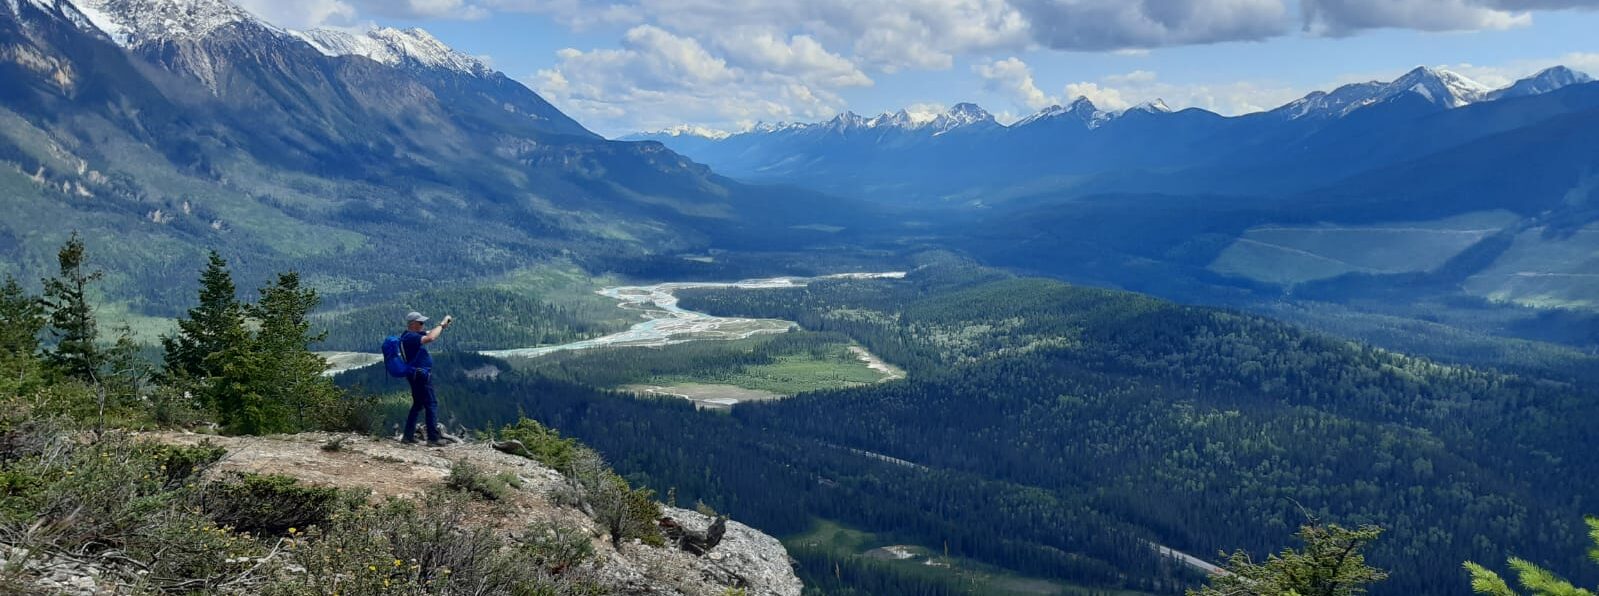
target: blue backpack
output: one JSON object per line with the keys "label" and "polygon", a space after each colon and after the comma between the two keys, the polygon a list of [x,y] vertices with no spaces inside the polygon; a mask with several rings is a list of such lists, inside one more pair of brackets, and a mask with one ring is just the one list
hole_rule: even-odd
{"label": "blue backpack", "polygon": [[386,370],[391,377],[402,378],[409,378],[416,369],[410,364],[410,359],[403,354],[403,346],[401,340],[398,336],[388,336],[382,344],[382,350]]}

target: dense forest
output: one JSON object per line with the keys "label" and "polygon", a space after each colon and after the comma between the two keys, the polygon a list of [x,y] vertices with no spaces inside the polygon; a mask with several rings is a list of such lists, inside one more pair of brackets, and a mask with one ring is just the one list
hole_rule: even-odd
{"label": "dense forest", "polygon": [[463,288],[446,287],[407,294],[405,299],[379,303],[343,312],[335,311],[321,313],[316,321],[326,326],[326,338],[318,346],[325,350],[376,351],[383,338],[403,330],[402,315],[413,310],[439,317],[450,313],[464,323],[452,345],[455,349],[472,350],[503,349],[570,342],[620,330],[626,325],[611,321],[614,307],[582,305],[558,305],[508,289],[475,287]]}
{"label": "dense forest", "polygon": [[[1561,381],[1448,365],[1377,350],[1252,316],[1034,279],[1016,279],[981,268],[941,265],[917,271],[904,281],[834,281],[799,289],[684,292],[683,306],[716,314],[787,318],[819,332],[843,334],[910,372],[910,380],[735,407],[731,416],[696,412],[686,401],[633,399],[584,386],[585,362],[599,379],[638,351],[614,350],[568,356],[555,371],[504,374],[492,381],[445,376],[440,384],[449,411],[471,426],[527,414],[595,445],[634,479],[706,502],[778,534],[801,532],[818,516],[923,544],[949,542],[954,553],[1022,572],[1099,586],[1175,592],[1194,577],[1153,555],[1149,540],[1203,556],[1240,547],[1259,554],[1281,547],[1306,515],[1388,528],[1370,558],[1394,574],[1375,588],[1378,594],[1456,593],[1462,586],[1461,560],[1502,560],[1507,550],[1560,569],[1582,570],[1584,496],[1596,493],[1591,434],[1583,427],[1597,406],[1591,389]],[[444,371],[481,366],[464,354]]]}

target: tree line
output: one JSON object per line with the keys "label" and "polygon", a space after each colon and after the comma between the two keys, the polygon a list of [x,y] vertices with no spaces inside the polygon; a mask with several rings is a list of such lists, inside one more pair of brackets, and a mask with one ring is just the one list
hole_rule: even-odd
{"label": "tree line", "polygon": [[348,396],[323,375],[327,363],[308,348],[322,337],[311,330],[310,315],[320,301],[315,290],[304,287],[297,272],[281,272],[272,283],[261,288],[256,302],[241,302],[224,259],[213,251],[201,276],[197,304],[178,320],[176,332],[161,338],[162,361],[158,367],[142,358],[140,346],[126,327],[119,329],[115,340],[107,343],[90,300],[105,272],[93,267],[83,241],[76,233],[58,250],[58,273],[42,281],[43,295],[30,296],[12,275],[0,287],[0,358],[13,374],[6,375],[17,395],[42,390],[90,397],[58,400],[63,413],[96,419],[98,427],[116,423],[189,424],[212,421],[228,434],[262,434],[347,426],[367,406]]}

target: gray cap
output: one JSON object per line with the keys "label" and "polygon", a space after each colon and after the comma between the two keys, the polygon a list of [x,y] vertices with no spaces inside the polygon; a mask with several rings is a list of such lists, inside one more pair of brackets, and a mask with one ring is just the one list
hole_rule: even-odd
{"label": "gray cap", "polygon": [[430,319],[418,312],[413,311],[404,316],[407,323],[414,322],[426,322]]}

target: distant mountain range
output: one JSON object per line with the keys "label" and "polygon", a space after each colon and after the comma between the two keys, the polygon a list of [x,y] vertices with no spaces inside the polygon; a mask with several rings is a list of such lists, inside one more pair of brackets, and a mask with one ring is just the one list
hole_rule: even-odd
{"label": "distant mountain range", "polygon": [[[1242,162],[1239,152],[1269,148],[1271,152],[1348,118],[1397,110],[1416,115],[1498,100],[1533,96],[1592,81],[1588,76],[1559,65],[1500,89],[1493,89],[1451,71],[1420,67],[1391,82],[1365,82],[1317,92],[1273,110],[1230,118],[1196,108],[1174,111],[1158,99],[1123,110],[1107,111],[1082,96],[1065,106],[1051,106],[1006,126],[976,104],[959,103],[944,114],[917,117],[903,110],[867,118],[848,111],[823,122],[762,124],[734,134],[690,127],[630,135],[625,140],[656,140],[723,173],[752,180],[791,183],[804,182],[817,188],[877,200],[991,200],[1020,189],[1026,193],[1038,188],[1037,179],[1104,174],[1127,169],[1188,167],[1208,161]],[[1203,151],[1189,151],[1202,143]]]}
{"label": "distant mountain range", "polygon": [[848,113],[821,123],[766,125],[727,136],[644,135],[727,174],[752,181],[785,183],[944,215],[949,241],[998,263],[1097,284],[1115,285],[1185,300],[1231,303],[1297,297],[1352,303],[1407,316],[1435,316],[1450,309],[1417,307],[1430,299],[1599,310],[1599,158],[1599,83],[1566,67],[1551,68],[1497,90],[1447,71],[1420,67],[1391,82],[1358,83],[1310,95],[1272,110],[1229,118],[1197,108],[1173,111],[1156,102],[1121,111],[1103,111],[1086,99],[1051,107],[1004,127],[976,105],[964,104],[937,118],[912,118],[904,112],[867,118]]}
{"label": "distant mountain range", "polygon": [[186,301],[205,248],[218,247],[238,265],[247,284],[279,269],[299,268],[334,300],[348,300],[425,279],[439,284],[562,257],[603,269],[621,262],[758,241],[764,246],[797,246],[839,236],[802,227],[858,226],[849,205],[813,193],[756,189],[728,180],[657,144],[602,140],[518,82],[420,31],[377,28],[360,35],[330,30],[290,31],[267,24],[227,0],[8,0],[0,3],[0,178],[0,199],[11,216],[0,222],[0,271],[32,280],[52,265],[54,248],[74,229],[82,231],[105,268],[133,273],[111,279],[111,300],[151,314],[168,314]]}

